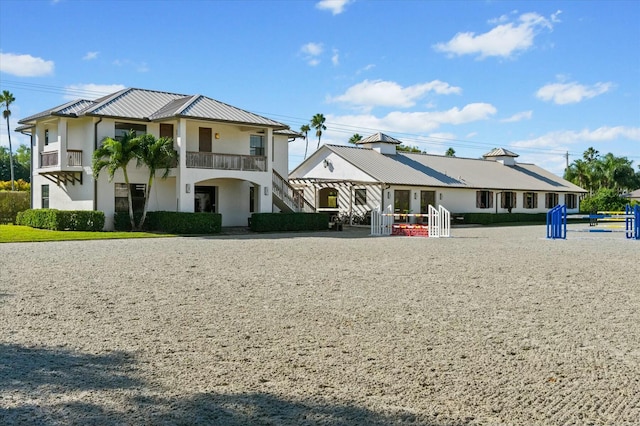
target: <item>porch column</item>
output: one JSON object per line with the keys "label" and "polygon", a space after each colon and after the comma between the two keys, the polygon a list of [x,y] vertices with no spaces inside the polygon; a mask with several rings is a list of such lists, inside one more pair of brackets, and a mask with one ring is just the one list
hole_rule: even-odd
{"label": "porch column", "polygon": [[176,178],[177,211],[184,212],[194,212],[194,192],[195,188],[189,178],[189,171],[186,167],[187,145],[187,124],[185,119],[180,119],[177,124],[177,130],[176,147],[179,154],[178,167]]}
{"label": "porch column", "polygon": [[60,118],[58,122],[58,140],[59,154],[58,166],[63,168],[68,166],[67,149],[68,140],[67,129],[67,118]]}

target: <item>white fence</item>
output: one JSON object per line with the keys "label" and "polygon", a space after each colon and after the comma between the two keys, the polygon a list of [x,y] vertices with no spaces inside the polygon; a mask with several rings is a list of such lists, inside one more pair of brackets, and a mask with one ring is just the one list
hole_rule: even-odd
{"label": "white fence", "polygon": [[394,229],[394,216],[402,216],[407,218],[428,216],[428,236],[437,238],[442,237],[450,237],[451,221],[451,215],[449,211],[441,205],[437,208],[429,205],[427,215],[421,214],[406,214],[398,215],[393,213],[391,204],[383,211],[371,211],[371,234],[380,236],[391,235]]}

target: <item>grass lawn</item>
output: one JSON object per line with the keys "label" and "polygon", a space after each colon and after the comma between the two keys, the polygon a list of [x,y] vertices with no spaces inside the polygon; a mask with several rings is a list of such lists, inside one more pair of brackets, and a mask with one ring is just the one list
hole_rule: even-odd
{"label": "grass lawn", "polygon": [[111,239],[138,238],[149,238],[172,237],[175,235],[167,234],[159,234],[143,232],[96,232],[74,231],[57,231],[38,229],[25,226],[7,225],[0,225],[0,243],[15,242],[30,242],[53,241],[82,240]]}

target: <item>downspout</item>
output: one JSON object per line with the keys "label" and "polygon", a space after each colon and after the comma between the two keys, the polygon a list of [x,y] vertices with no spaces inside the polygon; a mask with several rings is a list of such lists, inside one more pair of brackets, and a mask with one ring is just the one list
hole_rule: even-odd
{"label": "downspout", "polygon": [[[98,126],[101,122],[103,118],[99,118],[99,119],[94,125],[94,152],[97,150],[98,146]],[[94,175],[94,187],[93,206],[93,210],[97,212],[97,204],[98,200],[97,193],[98,183],[97,185],[97,180]]]}

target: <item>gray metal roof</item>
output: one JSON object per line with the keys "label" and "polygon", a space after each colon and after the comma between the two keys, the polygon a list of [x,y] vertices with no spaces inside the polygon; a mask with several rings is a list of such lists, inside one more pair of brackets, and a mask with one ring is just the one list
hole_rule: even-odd
{"label": "gray metal roof", "polygon": [[40,118],[53,115],[60,116],[75,116],[79,115],[89,107],[95,104],[93,101],[82,99],[74,100],[36,114],[19,120],[19,124],[25,124],[37,119]]}
{"label": "gray metal roof", "polygon": [[[381,183],[400,185],[506,190],[561,192],[587,192],[581,188],[535,165],[518,163],[513,166],[508,166],[496,161],[488,160],[432,155],[417,153],[398,153],[394,155],[384,155],[372,149],[351,146],[333,145],[324,145],[324,147],[343,158],[348,162]],[[299,166],[290,174],[290,178],[314,178],[314,176],[302,176],[297,173]],[[315,153],[305,161],[317,161]]]}
{"label": "gray metal roof", "polygon": [[85,100],[76,100],[31,116],[19,121],[21,125],[37,119],[53,115],[81,116],[81,115],[118,118],[144,121],[157,120],[179,117],[274,128],[280,130],[288,129],[287,125],[201,95],[184,95],[166,92],[142,89],[127,88],[93,101]]}
{"label": "gray metal roof", "polygon": [[503,148],[495,148],[491,151],[483,155],[483,158],[494,157],[511,157],[515,158],[519,156],[519,155],[511,151],[507,150]]}
{"label": "gray metal roof", "polygon": [[304,138],[304,135],[298,132],[294,131],[290,129],[285,129],[281,130],[275,130],[273,133],[277,135],[282,135],[287,136],[290,138]]}
{"label": "gray metal roof", "polygon": [[356,145],[360,145],[365,144],[380,142],[395,144],[401,144],[401,141],[387,135],[379,132],[360,140],[360,141],[356,142]]}

